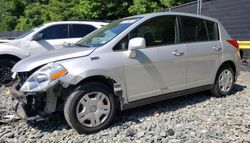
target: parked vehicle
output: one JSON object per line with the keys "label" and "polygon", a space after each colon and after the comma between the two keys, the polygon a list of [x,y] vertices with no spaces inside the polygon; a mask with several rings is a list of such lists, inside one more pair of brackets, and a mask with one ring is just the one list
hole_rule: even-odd
{"label": "parked vehicle", "polygon": [[57,111],[63,111],[68,124],[79,133],[92,133],[105,128],[110,124],[114,117],[117,110],[123,110],[150,103],[187,94],[205,90],[210,90],[215,96],[224,96],[230,94],[240,69],[240,59],[238,46],[237,42],[230,37],[219,21],[212,18],[196,15],[182,13],[162,12],[123,18],[101,28],[77,42],[74,48],[68,49],[55,50],[39,56],[34,56],[23,60],[17,64],[12,70],[19,82],[12,86],[11,90],[13,95],[18,101],[17,114],[24,119],[35,116],[44,116],[49,115]]}
{"label": "parked vehicle", "polygon": [[45,24],[30,30],[26,32],[18,37],[10,39],[1,39],[0,42],[0,83],[7,84],[11,81],[11,68],[20,60],[32,55],[36,55],[45,52],[63,47],[63,44],[72,43],[76,42],[86,35],[108,23],[99,22],[83,21],[84,22],[78,21],[66,21],[64,22],[53,22]]}

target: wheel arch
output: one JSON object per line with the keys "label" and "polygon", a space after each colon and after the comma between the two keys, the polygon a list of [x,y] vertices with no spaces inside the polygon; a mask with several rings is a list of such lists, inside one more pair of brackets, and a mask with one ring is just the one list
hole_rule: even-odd
{"label": "wheel arch", "polygon": [[240,56],[240,58],[243,59],[243,55],[244,51],[241,49],[239,50]]}
{"label": "wheel arch", "polygon": [[21,58],[14,55],[8,54],[1,54],[0,57],[0,59],[9,59],[13,60],[17,62],[21,60]]}
{"label": "wheel arch", "polygon": [[216,80],[216,79],[218,75],[218,73],[221,69],[222,68],[226,66],[228,66],[232,68],[235,75],[236,71],[236,65],[233,61],[229,60],[228,60],[226,61],[225,61],[221,64],[217,70],[216,75],[214,81],[215,84]]}
{"label": "wheel arch", "polygon": [[77,83],[75,87],[80,87],[80,86],[85,84],[87,83],[94,82],[98,82],[103,84],[106,85],[115,96],[116,101],[118,109],[119,111],[121,108],[121,106],[126,99],[124,99],[123,94],[124,91],[123,90],[121,86],[122,85],[117,82],[117,81],[110,77],[103,75],[94,75],[87,77],[83,79],[78,83]]}
{"label": "wheel arch", "polygon": [[94,76],[87,77],[81,80],[77,85],[78,86],[79,86],[86,83],[91,82],[99,82],[105,85],[113,92],[114,92],[114,85],[116,82],[115,80],[109,77],[102,75],[92,75]]}

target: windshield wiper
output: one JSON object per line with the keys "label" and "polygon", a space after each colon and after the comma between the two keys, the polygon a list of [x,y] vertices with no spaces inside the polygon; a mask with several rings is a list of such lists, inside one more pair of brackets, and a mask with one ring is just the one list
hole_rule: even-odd
{"label": "windshield wiper", "polygon": [[80,44],[76,43],[75,45],[79,47],[90,47],[91,49],[92,46],[88,44]]}
{"label": "windshield wiper", "polygon": [[0,39],[4,40],[13,40],[17,38],[15,37],[4,37]]}

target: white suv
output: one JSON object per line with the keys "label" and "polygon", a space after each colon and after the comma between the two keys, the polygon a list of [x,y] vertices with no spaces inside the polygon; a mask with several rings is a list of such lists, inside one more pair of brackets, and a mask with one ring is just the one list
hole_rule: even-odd
{"label": "white suv", "polygon": [[95,30],[102,27],[102,26],[108,24],[103,22],[92,22],[88,21],[84,22],[78,21],[66,21],[64,22],[53,22],[45,24],[35,28],[28,31],[16,38],[11,40],[3,39],[0,40],[0,83],[9,83],[11,76],[11,69],[15,63],[24,58],[29,56],[38,54],[52,50],[64,47],[64,44],[69,43],[73,43],[77,42],[81,38]]}

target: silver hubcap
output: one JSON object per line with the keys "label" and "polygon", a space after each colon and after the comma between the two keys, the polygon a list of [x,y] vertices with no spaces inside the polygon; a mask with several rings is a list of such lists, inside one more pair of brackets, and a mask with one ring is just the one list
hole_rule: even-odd
{"label": "silver hubcap", "polygon": [[80,100],[77,106],[76,113],[77,117],[81,124],[87,127],[96,127],[100,125],[107,120],[108,117],[110,113],[111,107],[109,98],[104,93],[98,92],[90,92],[92,93],[85,94]]}
{"label": "silver hubcap", "polygon": [[232,87],[233,83],[233,76],[231,72],[232,71],[225,69],[227,70],[225,70],[220,74],[219,79],[219,86],[220,90],[224,92],[228,92]]}

